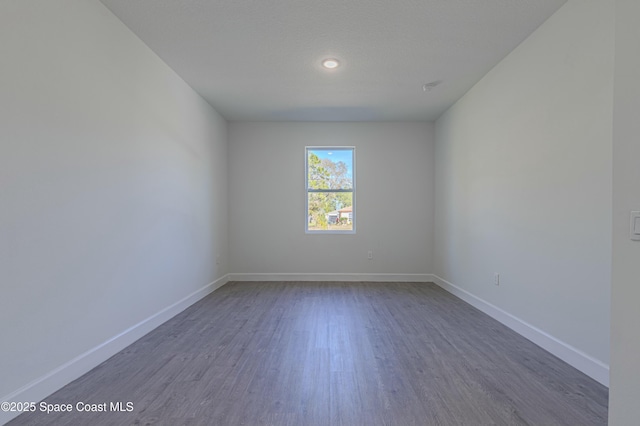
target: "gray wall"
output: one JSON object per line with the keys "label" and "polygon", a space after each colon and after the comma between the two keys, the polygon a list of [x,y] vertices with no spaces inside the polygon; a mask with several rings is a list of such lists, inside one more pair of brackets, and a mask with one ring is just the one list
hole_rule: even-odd
{"label": "gray wall", "polygon": [[[0,15],[0,183],[0,290],[0,398],[61,369],[171,305],[228,273],[226,122],[98,1],[72,0],[44,1],[4,1]],[[86,367],[90,368],[100,360],[92,359]],[[220,265],[215,264],[216,256],[222,256]]]}
{"label": "gray wall", "polygon": [[640,29],[637,18],[640,14],[640,3],[636,0],[616,0],[616,35],[613,164],[613,265],[612,296],[611,377],[609,422],[611,426],[636,425],[640,416],[640,405],[637,400],[640,393],[640,313],[638,306],[640,299],[640,241],[630,241],[629,235],[630,211],[640,211],[640,168],[638,164],[640,157],[640,122],[637,115],[640,110],[640,56],[638,47],[640,43]]}
{"label": "gray wall", "polygon": [[[240,274],[320,273],[363,274],[426,274],[431,270],[433,221],[433,142],[432,125],[423,123],[231,123],[229,132],[230,212],[230,237],[231,271]],[[357,216],[356,235],[305,235],[304,147],[311,146],[356,146]],[[374,250],[374,260],[367,260],[367,250]]]}
{"label": "gray wall", "polygon": [[[436,122],[436,224],[434,273],[455,286],[523,321],[551,340],[558,340],[579,357],[583,355],[602,367],[600,381],[608,382],[611,251],[613,38],[614,18],[609,2],[574,0],[565,5],[498,65]],[[494,273],[501,273],[500,286],[493,285]]]}

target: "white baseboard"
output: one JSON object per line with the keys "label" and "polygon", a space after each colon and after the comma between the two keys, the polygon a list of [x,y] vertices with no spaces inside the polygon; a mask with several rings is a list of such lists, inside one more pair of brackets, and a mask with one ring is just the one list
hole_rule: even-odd
{"label": "white baseboard", "polygon": [[[50,372],[6,396],[0,398],[0,402],[6,401],[23,402],[39,402],[72,381],[78,378],[162,324],[223,285],[229,281],[229,275],[227,274],[178,301],[108,340],[69,361]],[[21,413],[0,411],[0,425],[3,425]]]}
{"label": "white baseboard", "polygon": [[353,273],[231,273],[229,281],[321,281],[345,281],[358,282],[362,281],[371,282],[432,282],[434,277],[430,274],[407,274]]}
{"label": "white baseboard", "polygon": [[443,279],[436,275],[432,275],[434,283],[505,325],[524,337],[536,344],[607,387],[609,386],[609,366],[574,347],[556,338],[490,303]]}

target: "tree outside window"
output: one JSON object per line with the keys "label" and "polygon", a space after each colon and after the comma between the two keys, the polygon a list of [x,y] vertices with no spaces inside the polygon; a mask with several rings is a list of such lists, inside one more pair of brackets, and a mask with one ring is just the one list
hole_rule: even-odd
{"label": "tree outside window", "polygon": [[307,217],[306,224],[306,232],[311,233],[355,233],[355,147],[306,147],[306,189],[307,193],[306,208]]}

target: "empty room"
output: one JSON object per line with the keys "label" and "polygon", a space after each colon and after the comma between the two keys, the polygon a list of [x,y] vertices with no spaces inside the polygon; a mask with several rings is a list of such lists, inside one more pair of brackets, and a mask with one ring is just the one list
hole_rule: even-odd
{"label": "empty room", "polygon": [[640,81],[640,3],[635,0],[342,0],[1,0],[0,13],[0,424],[19,425],[637,425],[640,418],[640,309],[640,166]]}

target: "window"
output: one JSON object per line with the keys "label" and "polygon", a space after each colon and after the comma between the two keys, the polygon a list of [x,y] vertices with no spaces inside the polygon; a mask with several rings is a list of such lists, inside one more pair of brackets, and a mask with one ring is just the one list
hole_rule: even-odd
{"label": "window", "polygon": [[355,147],[306,147],[305,175],[306,179],[306,222],[305,229],[307,233],[355,233]]}

